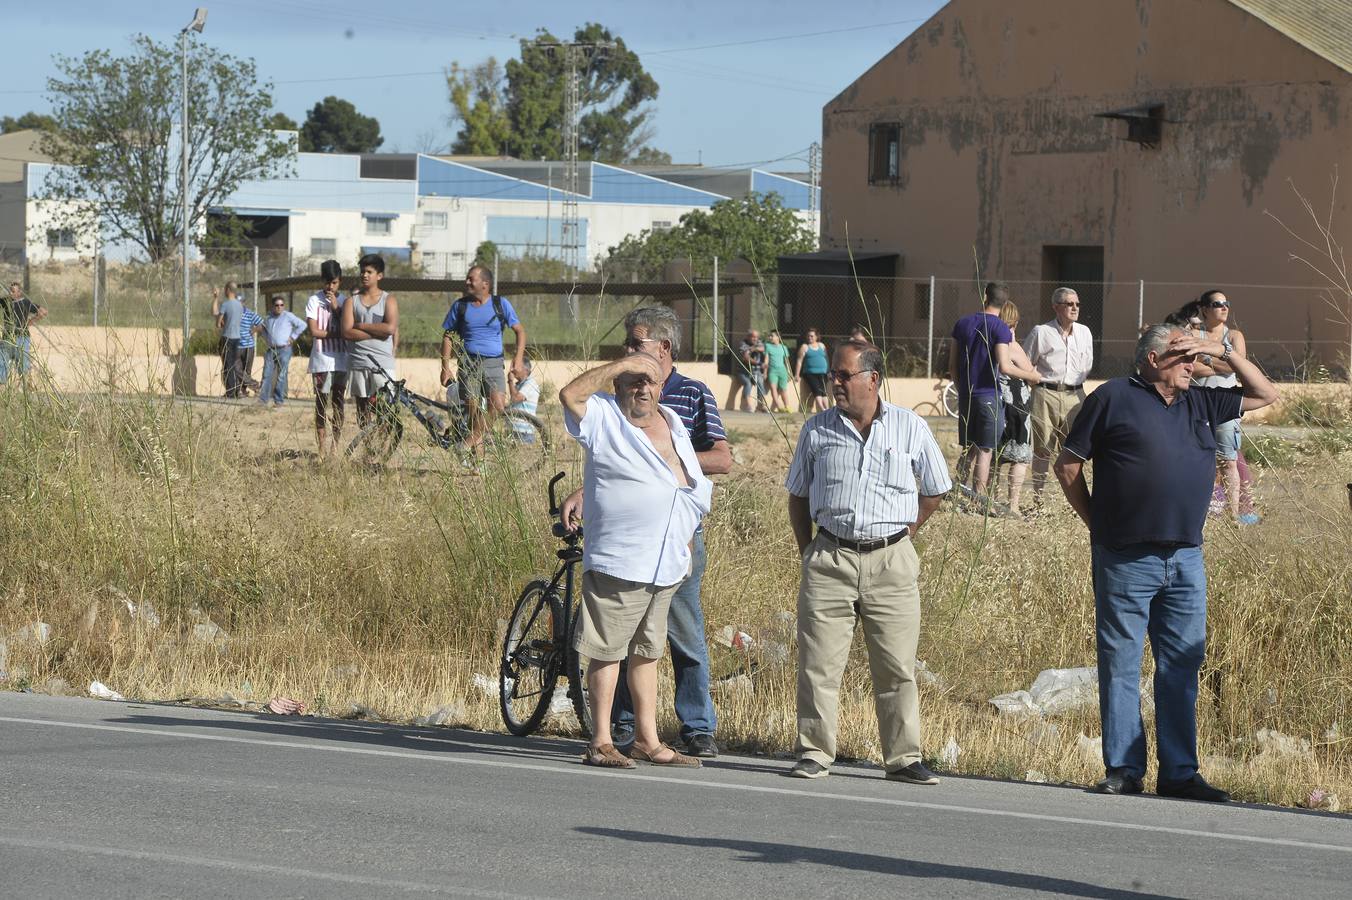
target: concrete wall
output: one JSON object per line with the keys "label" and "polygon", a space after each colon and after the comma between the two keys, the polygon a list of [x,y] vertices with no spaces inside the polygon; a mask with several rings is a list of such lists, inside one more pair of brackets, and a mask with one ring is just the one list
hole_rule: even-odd
{"label": "concrete wall", "polygon": [[[177,330],[132,328],[38,327],[33,332],[34,365],[58,390],[77,393],[107,391],[222,397],[224,392],[220,359],[212,354],[181,358],[181,335]],[[888,378],[882,392],[885,400],[930,415],[940,414],[938,384],[934,379]],[[445,396],[439,384],[440,362],[436,358],[399,359],[395,376],[406,379],[411,390],[439,399]],[[558,402],[552,393],[595,362],[575,360],[540,361],[534,362],[535,377],[552,392],[543,398],[550,403]],[[681,372],[708,384],[721,408],[725,408],[734,379],[717,373],[714,362],[686,362],[678,365]],[[306,373],[309,358],[297,357],[290,364],[288,397],[307,400],[313,396],[312,385]],[[1283,394],[1315,392],[1344,392],[1350,389],[1344,384],[1315,385],[1287,384],[1278,386]],[[1280,409],[1280,404],[1247,416],[1246,421],[1260,421]],[[262,380],[262,356],[255,360],[253,375]],[[1102,382],[1088,382],[1090,391]]]}
{"label": "concrete wall", "polygon": [[[1226,288],[1235,306],[1235,319],[1260,357],[1266,340],[1301,348],[1305,341],[1327,339],[1326,359],[1348,351],[1348,326],[1315,291],[1281,291],[1260,285],[1317,285],[1317,279],[1289,257],[1300,246],[1272,217],[1313,234],[1290,180],[1346,240],[1352,233],[1352,202],[1346,189],[1333,201],[1330,178],[1348,158],[1352,121],[1352,77],[1225,0],[1042,0],[1035,4],[954,0],[824,108],[823,246],[852,248],[901,252],[906,275],[973,279],[974,262],[982,277],[1030,282],[1019,302],[1049,318],[1044,254],[1047,246],[1102,246],[1107,285],[1102,330],[1127,341],[1136,334],[1138,281],[1191,283],[1150,288],[1145,318],[1157,320],[1196,294],[1200,283]],[[882,121],[901,123],[900,178],[895,184],[868,184],[869,126]],[[1123,140],[1127,126],[1094,114],[1158,102],[1166,107],[1162,143],[1154,150]]]}

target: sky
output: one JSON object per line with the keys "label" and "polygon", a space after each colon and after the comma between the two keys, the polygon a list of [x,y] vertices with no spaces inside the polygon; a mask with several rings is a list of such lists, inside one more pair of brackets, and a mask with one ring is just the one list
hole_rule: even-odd
{"label": "sky", "polygon": [[[260,79],[273,81],[275,108],[300,122],[316,101],[333,94],[380,121],[384,151],[444,152],[455,134],[443,71],[453,61],[469,66],[493,55],[501,62],[516,55],[520,39],[543,27],[562,37],[588,21],[601,23],[626,42],[659,84],[653,144],[679,163],[765,166],[780,171],[806,171],[808,145],[820,139],[821,107],[943,6],[941,0],[847,0],[832,4],[802,0],[715,2],[708,0],[553,2],[501,0],[497,4],[395,0],[364,6],[353,0],[205,0],[210,15],[200,45],[256,61]],[[54,3],[14,4],[6,11],[6,78],[0,88],[0,116],[47,110],[46,79],[56,74],[53,55],[79,56],[97,48],[127,54],[130,36],[138,32],[171,42],[192,18],[195,3],[160,0],[58,0]]]}

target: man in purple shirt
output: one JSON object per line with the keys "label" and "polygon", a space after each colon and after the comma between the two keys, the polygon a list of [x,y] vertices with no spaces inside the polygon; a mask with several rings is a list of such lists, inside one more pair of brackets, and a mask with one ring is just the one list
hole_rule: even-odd
{"label": "man in purple shirt", "polygon": [[958,480],[979,496],[985,493],[993,454],[1003,430],[1003,418],[999,400],[999,375],[1014,376],[1036,383],[1039,379],[1036,372],[1018,367],[1010,357],[1011,331],[999,316],[1000,309],[1009,299],[1009,291],[1002,283],[991,282],[985,286],[985,303],[983,311],[963,317],[954,326],[949,356],[949,377],[958,387],[959,443],[964,449],[957,466]]}

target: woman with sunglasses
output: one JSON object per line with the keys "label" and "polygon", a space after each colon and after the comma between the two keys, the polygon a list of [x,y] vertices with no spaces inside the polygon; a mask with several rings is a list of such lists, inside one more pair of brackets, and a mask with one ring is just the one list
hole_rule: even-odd
{"label": "woman with sunglasses", "polygon": [[[1240,449],[1242,438],[1239,418],[1215,425],[1218,473],[1224,489],[1226,509],[1232,519],[1242,524],[1255,524],[1260,518],[1252,508],[1251,478],[1247,478],[1247,465],[1241,473]],[[1205,291],[1179,313],[1200,319],[1200,329],[1209,338],[1220,341],[1236,355],[1246,357],[1246,342],[1241,332],[1229,326],[1230,305],[1227,296],[1217,288]],[[1222,360],[1200,355],[1194,365],[1192,382],[1199,387],[1236,387],[1237,380],[1232,366]],[[1246,509],[1241,512],[1241,495],[1247,498]]]}

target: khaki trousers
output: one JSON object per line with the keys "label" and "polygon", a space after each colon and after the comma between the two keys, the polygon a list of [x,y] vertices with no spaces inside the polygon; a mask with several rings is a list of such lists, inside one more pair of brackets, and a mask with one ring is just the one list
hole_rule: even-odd
{"label": "khaki trousers", "polygon": [[835,759],[840,684],[853,637],[856,618],[862,619],[885,769],[893,772],[921,759],[919,702],[914,669],[920,622],[920,601],[917,583],[920,562],[909,537],[883,549],[865,553],[844,549],[819,533],[808,547],[802,561],[798,608],[799,669],[797,681],[798,755],[828,767]]}
{"label": "khaki trousers", "polygon": [[1068,392],[1056,391],[1036,387],[1032,389],[1031,419],[1033,448],[1036,456],[1054,460],[1059,453],[1085,395],[1083,388]]}

